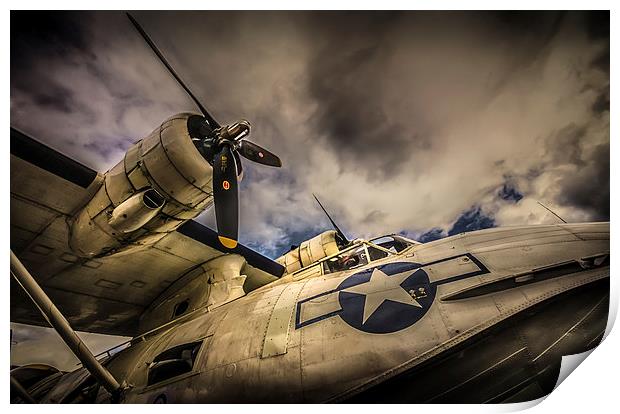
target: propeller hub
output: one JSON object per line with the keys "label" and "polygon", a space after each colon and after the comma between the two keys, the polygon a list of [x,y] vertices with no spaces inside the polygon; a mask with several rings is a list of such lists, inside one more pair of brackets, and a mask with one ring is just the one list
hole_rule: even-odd
{"label": "propeller hub", "polygon": [[242,120],[232,124],[223,126],[216,131],[217,136],[219,142],[223,143],[228,141],[229,142],[239,141],[250,134],[250,123],[246,120]]}

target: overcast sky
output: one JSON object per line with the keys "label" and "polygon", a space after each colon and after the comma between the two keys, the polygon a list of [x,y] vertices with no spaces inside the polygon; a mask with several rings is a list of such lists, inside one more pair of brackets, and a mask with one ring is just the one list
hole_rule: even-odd
{"label": "overcast sky", "polygon": [[[609,220],[609,14],[542,12],[529,13],[421,12],[135,12],[136,17],[213,116],[223,124],[246,118],[253,124],[251,139],[281,156],[283,169],[271,169],[244,160],[245,177],[241,185],[240,240],[245,244],[273,258],[298,243],[330,227],[311,195],[316,192],[349,237],[364,237],[399,232],[424,241],[454,233],[492,226],[556,222],[536,201],[544,202],[567,221]],[[197,109],[144,43],[122,12],[11,13],[11,125],[102,173],[118,162],[133,142],[147,135],[171,114]],[[208,211],[199,220],[214,228],[213,211]]]}

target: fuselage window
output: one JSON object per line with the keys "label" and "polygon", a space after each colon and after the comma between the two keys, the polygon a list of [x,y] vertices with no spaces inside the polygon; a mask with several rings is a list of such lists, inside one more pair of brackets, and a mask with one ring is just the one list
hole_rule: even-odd
{"label": "fuselage window", "polygon": [[181,315],[186,312],[189,306],[189,300],[185,300],[176,304],[174,308],[173,317],[172,316],[173,319]]}
{"label": "fuselage window", "polygon": [[352,249],[342,253],[339,255],[325,261],[324,264],[324,273],[330,273],[353,269],[368,264],[368,259],[365,246],[363,244],[357,248]]}
{"label": "fuselage window", "polygon": [[148,381],[147,385],[155,384],[166,380],[192,371],[194,364],[203,341],[180,345],[167,350],[158,355],[149,366],[148,377]]}
{"label": "fuselage window", "polygon": [[378,248],[372,245],[364,243],[346,250],[336,256],[330,258],[323,261],[323,273],[325,274],[338,272],[353,269],[367,265],[369,262],[383,259],[389,256],[389,252]]}
{"label": "fuselage window", "polygon": [[370,257],[370,260],[373,261],[385,258],[388,256],[388,253],[384,251],[368,245],[367,250],[368,248],[368,253]]}

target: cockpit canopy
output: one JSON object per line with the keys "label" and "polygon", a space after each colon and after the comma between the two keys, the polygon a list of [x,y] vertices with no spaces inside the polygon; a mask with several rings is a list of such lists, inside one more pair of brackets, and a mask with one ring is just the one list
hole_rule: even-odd
{"label": "cockpit canopy", "polygon": [[361,267],[371,262],[385,258],[392,254],[396,254],[417,243],[396,235],[389,235],[376,238],[369,241],[359,240],[355,242],[350,248],[345,249],[338,254],[328,258],[322,262],[323,268],[323,274],[332,273]]}
{"label": "cockpit canopy", "polygon": [[394,253],[398,253],[409,247],[420,243],[414,241],[397,235],[386,235],[388,236],[383,236],[372,239],[368,242],[384,248]]}
{"label": "cockpit canopy", "polygon": [[360,239],[356,240],[349,246],[331,255],[317,261],[293,273],[293,277],[297,279],[324,274],[328,274],[353,269],[367,265],[371,262],[383,259],[391,255],[398,254],[408,248],[419,243],[397,235],[389,235],[372,239],[368,241]]}

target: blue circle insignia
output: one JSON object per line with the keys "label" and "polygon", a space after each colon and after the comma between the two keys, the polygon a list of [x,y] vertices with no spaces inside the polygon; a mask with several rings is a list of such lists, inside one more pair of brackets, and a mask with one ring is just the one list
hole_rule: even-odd
{"label": "blue circle insignia", "polygon": [[436,286],[430,283],[428,275],[417,263],[398,262],[384,265],[354,274],[343,280],[337,289],[339,293],[338,297],[341,308],[339,315],[345,322],[354,328],[365,332],[385,334],[402,330],[414,324],[424,316],[434,301],[436,293]]}

